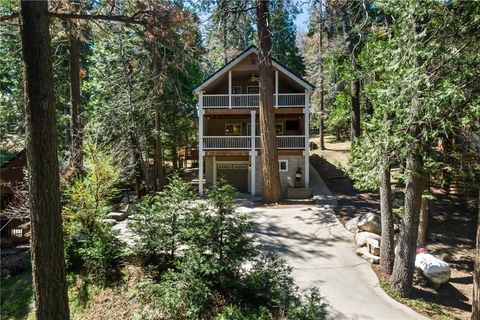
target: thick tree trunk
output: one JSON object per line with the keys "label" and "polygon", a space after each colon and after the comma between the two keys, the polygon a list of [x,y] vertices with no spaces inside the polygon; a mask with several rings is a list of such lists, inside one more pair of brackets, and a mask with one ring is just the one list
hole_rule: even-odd
{"label": "thick tree trunk", "polygon": [[324,86],[323,51],[323,0],[319,1],[319,51],[318,55],[319,59],[319,65],[320,87],[320,101],[319,122],[319,146],[320,150],[325,150],[324,125]]}
{"label": "thick tree trunk", "polygon": [[337,142],[341,141],[341,129],[338,125],[335,129],[335,134],[336,140]]}
{"label": "thick tree trunk", "polygon": [[380,192],[381,218],[382,231],[381,236],[380,259],[380,264],[382,271],[386,274],[391,274],[393,269],[394,261],[394,226],[393,222],[392,199],[391,185],[390,172],[390,168],[386,160],[383,160],[385,167],[382,173]]}
{"label": "thick tree trunk", "polygon": [[263,186],[263,196],[266,203],[278,203],[281,199],[280,178],[279,173],[274,111],[273,106],[273,82],[272,61],[271,57],[272,45],[271,33],[268,27],[269,23],[268,1],[264,0],[257,0],[256,6],[257,25],[260,45],[259,56],[259,75],[260,105],[259,109],[260,119],[261,148],[262,152],[261,159],[262,164]]}
{"label": "thick tree trunk", "polygon": [[[427,198],[422,196],[421,202],[420,213],[420,217],[418,235],[417,243],[423,246],[425,245],[428,237],[428,229],[430,213],[430,200]],[[422,194],[426,196],[430,193],[430,179],[426,177],[423,182],[423,190]]]}
{"label": "thick tree trunk", "polygon": [[22,22],[21,29],[23,58],[24,62],[25,96],[25,105],[27,121],[27,154],[30,178],[29,185],[31,223],[32,227],[31,235],[33,286],[35,297],[35,308],[36,318],[42,320],[63,319],[69,319],[69,312],[66,277],[64,258],[64,250],[59,183],[59,170],[57,154],[57,138],[51,50],[51,40],[49,32],[48,2],[22,0],[21,5],[21,12]]}
{"label": "thick tree trunk", "polygon": [[479,188],[478,201],[477,205],[478,207],[477,225],[476,246],[476,252],[474,265],[473,284],[472,310],[471,319],[474,320],[480,320],[480,190]]}
{"label": "thick tree trunk", "polygon": [[80,52],[79,47],[81,43],[78,38],[73,22],[70,22],[69,39],[69,62],[70,84],[70,144],[70,165],[77,174],[83,172],[83,157],[82,148],[83,142],[82,135],[83,127],[82,129],[81,108],[81,89],[80,66]]}
{"label": "thick tree trunk", "polygon": [[408,155],[406,167],[407,173],[405,192],[405,198],[404,213],[395,258],[394,266],[392,276],[390,282],[393,290],[402,297],[408,297],[411,293],[417,241],[422,189],[422,179],[420,175],[421,167],[421,162],[418,147],[412,146]]}

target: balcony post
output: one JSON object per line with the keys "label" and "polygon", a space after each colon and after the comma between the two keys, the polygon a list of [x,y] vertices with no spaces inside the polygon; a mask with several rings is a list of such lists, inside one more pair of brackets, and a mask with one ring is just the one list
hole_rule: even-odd
{"label": "balcony post", "polygon": [[202,90],[199,94],[198,108],[199,110],[199,151],[198,155],[199,159],[199,170],[198,174],[199,180],[199,195],[202,196],[203,194],[203,169],[204,163],[203,154],[204,156],[203,147],[203,119],[204,115],[203,104],[203,92]]}
{"label": "balcony post", "polygon": [[305,90],[305,100],[304,119],[304,123],[305,127],[304,131],[305,139],[305,148],[304,153],[305,161],[304,159],[305,165],[305,176],[304,180],[305,186],[307,189],[309,186],[309,133],[309,102],[310,92],[309,90]]}
{"label": "balcony post", "polygon": [[229,107],[231,110],[232,106],[232,72],[233,71],[229,70],[228,75],[228,86],[229,102]]}
{"label": "balcony post", "polygon": [[278,93],[279,95],[278,88],[279,85],[278,80],[278,70],[275,70],[275,107],[278,108]]}
{"label": "balcony post", "polygon": [[251,158],[251,196],[255,196],[256,191],[255,189],[256,165],[256,142],[255,144],[256,136],[255,138],[256,132],[256,121],[255,119],[256,115],[256,111],[251,111],[251,128],[250,132],[251,142],[251,146],[250,150],[251,155],[250,160]]}

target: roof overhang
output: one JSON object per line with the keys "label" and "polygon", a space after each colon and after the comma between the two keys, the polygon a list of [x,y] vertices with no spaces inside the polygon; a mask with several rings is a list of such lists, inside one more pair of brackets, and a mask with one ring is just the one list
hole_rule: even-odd
{"label": "roof overhang", "polygon": [[[258,55],[259,51],[257,47],[252,45],[239,54],[239,55],[226,64],[221,68],[211,75],[201,84],[193,90],[193,93],[197,94],[205,89],[208,85],[212,83],[216,80],[221,77],[230,70],[252,53],[256,53]],[[272,59],[272,63],[274,68],[275,68],[290,78],[303,87],[307,90],[311,91],[315,89],[314,86],[292,72],[287,68],[274,59]]]}

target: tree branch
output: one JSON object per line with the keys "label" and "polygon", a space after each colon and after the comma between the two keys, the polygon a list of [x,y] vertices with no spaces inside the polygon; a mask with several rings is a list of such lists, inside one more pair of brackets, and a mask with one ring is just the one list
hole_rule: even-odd
{"label": "tree branch", "polygon": [[20,16],[18,12],[13,13],[8,15],[0,16],[0,22],[11,20],[19,17]]}
{"label": "tree branch", "polygon": [[91,20],[103,20],[107,21],[120,22],[130,24],[139,24],[143,25],[147,24],[146,21],[141,20],[134,18],[140,14],[136,13],[133,17],[123,16],[116,16],[118,15],[113,16],[109,15],[93,14],[77,14],[63,13],[49,12],[49,16],[62,19],[68,19]]}

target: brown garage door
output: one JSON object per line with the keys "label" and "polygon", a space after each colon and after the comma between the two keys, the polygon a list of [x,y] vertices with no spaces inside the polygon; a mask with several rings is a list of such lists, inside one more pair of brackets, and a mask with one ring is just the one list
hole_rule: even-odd
{"label": "brown garage door", "polygon": [[244,193],[248,193],[248,164],[225,164],[217,164],[217,179],[223,177],[228,183],[232,185],[236,188],[238,192]]}

